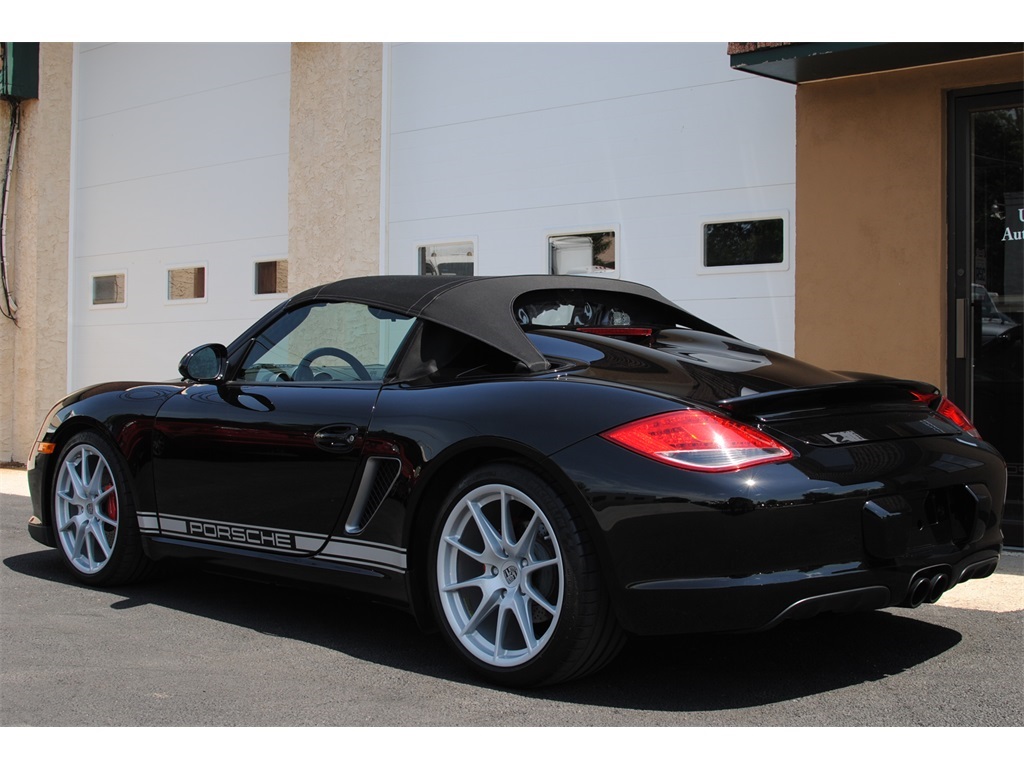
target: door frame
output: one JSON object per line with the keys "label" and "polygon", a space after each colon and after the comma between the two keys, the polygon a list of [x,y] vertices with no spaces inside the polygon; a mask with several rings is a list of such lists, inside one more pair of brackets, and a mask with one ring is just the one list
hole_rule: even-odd
{"label": "door frame", "polygon": [[975,112],[1021,105],[1024,81],[951,91],[947,95],[947,227],[948,231],[947,282],[947,395],[972,418],[974,409],[972,362],[974,354],[972,278],[973,262],[972,254],[971,199],[972,190],[970,132],[970,116]]}

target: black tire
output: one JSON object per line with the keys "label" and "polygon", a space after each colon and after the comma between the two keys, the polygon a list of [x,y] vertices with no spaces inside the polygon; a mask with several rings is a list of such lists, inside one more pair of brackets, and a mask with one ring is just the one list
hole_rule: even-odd
{"label": "black tire", "polygon": [[66,567],[77,580],[94,586],[112,586],[134,582],[150,571],[151,562],[143,552],[134,498],[119,452],[99,432],[87,431],[74,435],[61,450],[52,486],[52,522],[58,550]]}
{"label": "black tire", "polygon": [[593,672],[612,660],[623,644],[624,634],[614,618],[591,541],[582,522],[562,497],[538,475],[517,464],[492,464],[469,473],[449,495],[431,536],[428,579],[434,610],[448,642],[475,671],[502,685],[526,687],[552,684]]}

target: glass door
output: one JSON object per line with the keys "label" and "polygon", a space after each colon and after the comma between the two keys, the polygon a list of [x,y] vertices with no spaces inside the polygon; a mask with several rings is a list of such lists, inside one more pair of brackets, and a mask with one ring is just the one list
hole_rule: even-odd
{"label": "glass door", "polygon": [[1001,451],[1008,463],[1009,483],[1004,532],[1009,546],[1022,546],[1022,480],[1024,473],[1024,391],[1022,384],[1024,309],[1024,169],[1022,162],[1022,127],[1024,94],[1020,85],[956,94],[950,96],[951,186],[949,218],[951,229],[949,344],[950,388],[953,399],[970,415],[983,436]]}

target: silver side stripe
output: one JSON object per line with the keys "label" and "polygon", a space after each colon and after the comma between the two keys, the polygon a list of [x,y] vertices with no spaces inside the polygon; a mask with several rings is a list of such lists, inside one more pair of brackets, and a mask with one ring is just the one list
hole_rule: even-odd
{"label": "silver side stripe", "polygon": [[178,533],[185,534],[187,529],[186,521],[182,519],[169,519],[165,517],[161,520],[162,525],[161,526],[162,532],[169,533]]}
{"label": "silver side stripe", "polygon": [[364,544],[332,539],[317,556],[323,558],[342,560],[349,562],[370,563],[382,566],[388,566],[394,569],[405,570],[407,566],[407,557],[404,550],[383,545]]}
{"label": "silver side stripe", "polygon": [[143,512],[139,511],[137,515],[140,532],[155,533],[159,533],[159,524],[157,515],[154,513]]}
{"label": "silver side stripe", "polygon": [[206,541],[255,549],[303,554],[316,554],[314,558],[364,567],[374,567],[403,574],[407,568],[407,556],[404,548],[370,542],[358,542],[305,532],[274,528],[257,527],[205,519],[160,515],[144,512],[138,514],[140,531],[149,534],[164,534],[199,541]]}
{"label": "silver side stripe", "polygon": [[296,547],[302,549],[309,551],[318,551],[324,542],[326,537],[320,536],[319,537],[307,534],[302,534],[296,533],[294,538]]}

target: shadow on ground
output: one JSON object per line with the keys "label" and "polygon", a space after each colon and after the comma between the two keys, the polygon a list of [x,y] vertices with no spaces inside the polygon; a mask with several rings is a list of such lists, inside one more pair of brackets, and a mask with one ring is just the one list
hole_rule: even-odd
{"label": "shadow on ground", "polygon": [[[646,638],[632,638],[616,661],[592,677],[554,687],[525,692],[525,696],[547,700],[649,711],[708,711],[740,709],[800,698],[899,674],[953,648],[962,638],[956,631],[911,618],[879,611],[845,616],[827,616],[787,623],[767,633]],[[373,663],[471,686],[490,687],[467,671],[438,635],[421,634],[411,616],[391,608],[348,599],[335,592],[280,586],[209,574],[184,566],[173,566],[147,583],[103,591],[111,597],[110,610],[130,610],[146,603],[326,648]],[[3,561],[8,568],[23,575],[82,589],[66,572],[53,550],[10,556]]]}

